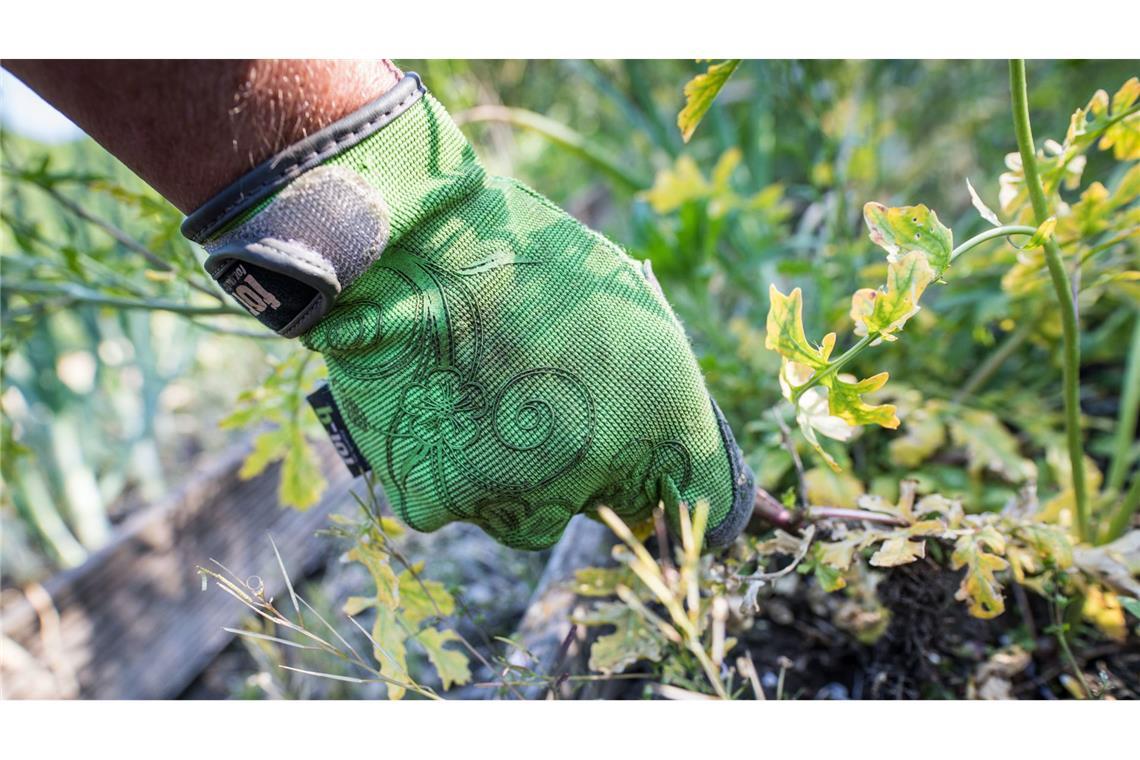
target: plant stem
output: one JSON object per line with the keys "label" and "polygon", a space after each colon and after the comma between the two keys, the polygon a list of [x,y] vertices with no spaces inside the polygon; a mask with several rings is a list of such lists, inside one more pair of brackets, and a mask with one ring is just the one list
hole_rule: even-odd
{"label": "plant stem", "polygon": [[1107,479],[1107,489],[1111,491],[1121,491],[1131,460],[1131,449],[1135,439],[1138,412],[1140,412],[1140,314],[1136,314],[1127,364],[1124,377],[1122,398],[1119,411],[1112,459]]}
{"label": "plant stem", "polygon": [[1121,501],[1118,509],[1112,518],[1105,536],[1105,542],[1111,542],[1123,535],[1129,527],[1133,516],[1140,507],[1140,476],[1132,480],[1132,485]]}
{"label": "plant stem", "polygon": [[853,359],[874,341],[880,337],[879,332],[872,332],[865,336],[822,370],[816,373],[803,384],[794,388],[792,402],[796,404],[805,391],[817,385],[824,379],[837,373],[839,369]]}
{"label": "plant stem", "polygon": [[[1077,517],[1078,538],[1083,541],[1090,539],[1090,529],[1080,424],[1079,386],[1080,354],[1077,317],[1070,279],[1066,271],[1056,241],[1051,238],[1044,245],[1045,257],[1059,305],[1063,331],[1063,393],[1067,444],[1071,467]],[[1037,223],[1042,224],[1049,216],[1049,207],[1039,176],[1028,108],[1024,59],[1011,59],[1009,65],[1013,120],[1027,188]]]}
{"label": "plant stem", "polygon": [[1034,321],[1026,319],[1017,330],[1009,334],[998,348],[989,354],[983,363],[976,369],[954,397],[954,403],[959,404],[982,387],[1005,362],[1019,349],[1032,333],[1036,325]]}
{"label": "plant stem", "polygon": [[31,283],[22,283],[5,286],[6,290],[13,293],[63,297],[73,302],[113,307],[123,309],[139,309],[157,311],[167,311],[188,316],[247,315],[244,310],[226,305],[216,306],[193,306],[185,303],[155,299],[140,299],[112,296],[99,293],[77,285],[67,284],[56,287],[50,285]]}
{"label": "plant stem", "polygon": [[1003,225],[983,232],[965,241],[953,249],[950,257],[951,261],[980,244],[999,237],[1006,237],[1014,235],[1032,235],[1037,231],[1034,227],[1022,225]]}
{"label": "plant stem", "polygon": [[632,192],[648,187],[650,183],[623,166],[622,161],[592,143],[582,135],[569,127],[542,115],[525,109],[494,105],[483,105],[474,107],[456,114],[453,119],[461,126],[468,123],[493,121],[505,123],[533,131],[593,164]]}

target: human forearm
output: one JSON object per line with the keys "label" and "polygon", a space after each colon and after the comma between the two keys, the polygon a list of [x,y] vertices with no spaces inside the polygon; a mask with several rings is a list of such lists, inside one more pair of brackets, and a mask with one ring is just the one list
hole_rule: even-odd
{"label": "human forearm", "polygon": [[112,61],[42,60],[6,60],[3,65],[76,123],[181,210],[188,213],[255,165],[308,135],[340,119],[390,89],[401,74],[389,60],[363,61],[321,60],[132,60]]}

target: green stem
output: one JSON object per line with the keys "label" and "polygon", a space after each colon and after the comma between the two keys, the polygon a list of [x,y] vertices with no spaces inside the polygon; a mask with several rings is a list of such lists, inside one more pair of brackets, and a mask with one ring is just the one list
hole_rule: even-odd
{"label": "green stem", "polygon": [[155,299],[137,299],[105,295],[77,285],[69,284],[56,287],[49,285],[30,283],[22,283],[15,285],[6,285],[5,290],[12,293],[27,295],[59,296],[74,302],[113,307],[123,309],[139,309],[157,311],[167,311],[188,316],[240,315],[247,316],[246,312],[235,307],[225,306],[193,306],[185,303]]}
{"label": "green stem", "polygon": [[1131,451],[1135,438],[1138,412],[1140,412],[1140,313],[1135,320],[1128,360],[1124,377],[1123,391],[1116,429],[1112,459],[1107,479],[1107,489],[1111,491],[1120,491],[1131,463]]}
{"label": "green stem", "polygon": [[837,373],[843,366],[851,361],[869,345],[880,337],[880,332],[873,332],[865,336],[821,371],[816,373],[803,384],[794,388],[792,396],[792,403],[796,404],[805,391],[817,385],[824,379]]}
{"label": "green stem", "polygon": [[621,161],[598,147],[581,134],[561,123],[537,113],[525,109],[494,105],[483,105],[456,114],[453,119],[461,126],[468,123],[493,121],[506,123],[536,132],[554,143],[566,149],[598,167],[631,191],[637,191],[649,186],[650,182],[632,173],[622,165]]}
{"label": "green stem", "polygon": [[1019,326],[1017,330],[1009,334],[998,348],[989,354],[985,360],[971,375],[967,381],[955,395],[954,402],[960,404],[985,384],[993,375],[1025,342],[1037,326],[1035,320],[1027,319]]}
{"label": "green stem", "polygon": [[[1063,393],[1067,444],[1071,466],[1077,518],[1078,537],[1083,541],[1091,536],[1088,508],[1080,424],[1079,386],[1080,354],[1077,316],[1070,279],[1065,269],[1059,248],[1051,237],[1044,245],[1046,261],[1060,308],[1063,334]],[[1027,188],[1037,223],[1042,224],[1049,216],[1049,205],[1043,190],[1037,164],[1028,108],[1024,60],[1012,59],[1009,64],[1013,120]]]}
{"label": "green stem", "polygon": [[1105,543],[1113,541],[1123,535],[1131,525],[1132,518],[1140,506],[1140,477],[1134,477],[1131,486],[1121,501],[1118,509],[1112,518],[1105,536]]}
{"label": "green stem", "polygon": [[950,257],[951,262],[959,256],[980,244],[999,237],[1006,237],[1014,235],[1032,235],[1037,231],[1034,227],[1022,225],[1004,225],[987,230],[965,241],[953,250]]}

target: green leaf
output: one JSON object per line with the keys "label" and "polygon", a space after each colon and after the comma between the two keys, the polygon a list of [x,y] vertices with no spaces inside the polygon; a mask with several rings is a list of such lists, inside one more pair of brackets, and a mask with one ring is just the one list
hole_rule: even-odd
{"label": "green leaf", "polygon": [[1007,561],[1000,556],[1005,552],[1005,538],[992,526],[987,525],[979,530],[973,531],[958,538],[951,559],[951,567],[956,570],[965,567],[966,572],[955,596],[959,601],[969,601],[969,614],[982,619],[989,619],[999,615],[1005,610],[1001,586],[994,573],[1008,567]]}
{"label": "green leaf", "polygon": [[803,307],[802,292],[800,288],[794,288],[788,296],[783,295],[775,285],[770,285],[770,307],[767,317],[765,346],[789,360],[817,370],[826,367],[835,344],[836,337],[835,333],[827,334],[819,347],[813,346],[806,338],[802,319]]}
{"label": "green leaf", "polygon": [[885,250],[892,257],[915,251],[923,252],[937,279],[948,268],[953,247],[953,238],[951,230],[941,224],[935,212],[922,205],[889,208],[879,203],[869,202],[864,205],[864,217],[869,230],[870,239]]}
{"label": "green leaf", "polygon": [[738,59],[731,59],[719,63],[710,65],[705,73],[696,76],[686,84],[683,91],[686,98],[686,104],[678,115],[677,122],[682,134],[683,139],[687,144],[698,125],[713,103],[716,97],[727,81],[742,62]]}
{"label": "green leaf", "polygon": [[884,372],[857,382],[848,382],[836,374],[826,380],[829,390],[828,398],[830,412],[853,425],[875,424],[890,429],[896,429],[899,424],[895,406],[890,404],[872,405],[865,402],[861,396],[881,389],[889,377],[889,373]]}
{"label": "green leaf", "polygon": [[659,662],[663,657],[667,643],[663,635],[655,625],[647,621],[632,608],[622,602],[599,602],[584,616],[576,618],[575,622],[586,626],[605,625],[614,625],[614,632],[599,636],[591,647],[589,665],[591,670],[607,674],[621,673],[640,660]]}
{"label": "green leaf", "polygon": [[865,288],[859,290],[853,295],[850,315],[855,324],[855,333],[860,336],[876,333],[885,340],[892,341],[898,339],[894,334],[902,329],[910,318],[919,311],[918,301],[928,285],[937,275],[930,265],[926,253],[916,250],[888,258],[888,278],[885,290]]}
{"label": "green leaf", "polygon": [[471,679],[468,656],[463,652],[452,649],[445,649],[444,644],[450,641],[459,641],[460,637],[454,630],[448,629],[440,631],[432,627],[426,627],[418,633],[417,640],[427,653],[428,657],[439,676],[446,691],[453,686],[468,683]]}
{"label": "green leaf", "polygon": [[1134,617],[1140,618],[1140,600],[1131,597],[1119,596],[1118,598],[1122,607]]}

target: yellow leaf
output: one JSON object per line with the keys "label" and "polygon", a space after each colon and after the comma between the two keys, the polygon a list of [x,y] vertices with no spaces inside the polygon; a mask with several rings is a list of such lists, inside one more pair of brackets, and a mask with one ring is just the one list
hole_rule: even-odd
{"label": "yellow leaf", "polygon": [[859,498],[865,491],[863,484],[850,473],[837,473],[827,469],[816,467],[805,472],[804,478],[808,501],[813,505],[855,508]]}
{"label": "yellow leaf", "polygon": [[986,619],[995,617],[1005,611],[1001,586],[993,574],[1008,567],[1007,561],[1000,556],[1005,550],[1005,538],[990,525],[958,537],[951,558],[951,567],[956,570],[965,567],[966,571],[955,598],[961,601],[968,601],[970,614],[979,618]]}
{"label": "yellow leaf", "polygon": [[705,73],[696,76],[686,84],[683,91],[686,98],[686,104],[678,115],[677,122],[682,134],[683,140],[687,143],[698,125],[713,103],[717,95],[741,63],[740,59],[732,59],[710,65]]}
{"label": "yellow leaf", "polygon": [[882,543],[880,547],[870,559],[870,564],[879,567],[892,567],[910,563],[925,556],[925,540],[912,541],[907,535],[890,537]]}
{"label": "yellow leaf", "polygon": [[443,648],[448,641],[460,641],[459,635],[452,629],[441,631],[428,626],[417,634],[417,640],[424,649],[441,680],[445,691],[453,686],[468,683],[471,679],[468,656],[462,651]]}
{"label": "yellow leaf", "polygon": [[916,251],[924,254],[930,267],[934,270],[934,278],[940,277],[949,265],[953,246],[953,238],[951,230],[941,224],[935,212],[920,204],[912,206],[890,208],[878,203],[870,202],[864,205],[864,218],[869,230],[870,239],[893,257]]}

